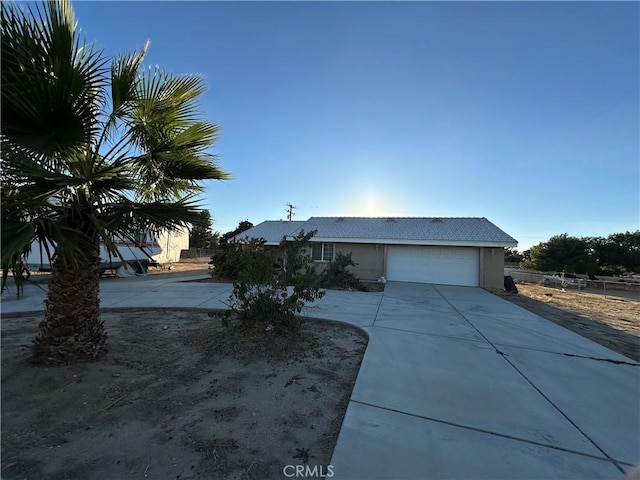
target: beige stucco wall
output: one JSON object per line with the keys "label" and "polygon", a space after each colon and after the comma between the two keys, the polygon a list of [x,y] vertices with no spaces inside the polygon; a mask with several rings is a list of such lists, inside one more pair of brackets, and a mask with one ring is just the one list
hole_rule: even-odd
{"label": "beige stucco wall", "polygon": [[362,280],[378,280],[383,275],[384,269],[384,246],[371,244],[354,244],[342,243],[336,245],[336,253],[340,252],[345,255],[352,252],[352,260],[359,265],[351,268],[354,274]]}
{"label": "beige stucco wall", "polygon": [[492,248],[480,248],[480,286],[487,289],[496,288],[502,289],[504,285],[504,248],[498,247]]}
{"label": "beige stucco wall", "polygon": [[[350,267],[350,269],[360,280],[367,281],[377,281],[383,275],[384,267],[384,245],[363,244],[343,243],[335,243],[335,254],[341,253],[345,255],[351,253],[353,261],[358,264],[356,267]],[[314,262],[317,272],[323,272],[327,265],[327,262]],[[306,254],[311,254],[309,249]]]}
{"label": "beige stucco wall", "polygon": [[[344,254],[352,253],[352,259],[359,265],[351,269],[356,276],[365,281],[377,280],[385,273],[385,245],[340,243],[336,243],[336,254],[340,252]],[[504,249],[500,247],[490,248],[479,248],[480,275],[479,286],[485,288],[503,288],[504,278]],[[322,262],[313,262],[319,272],[324,271],[327,264]]]}

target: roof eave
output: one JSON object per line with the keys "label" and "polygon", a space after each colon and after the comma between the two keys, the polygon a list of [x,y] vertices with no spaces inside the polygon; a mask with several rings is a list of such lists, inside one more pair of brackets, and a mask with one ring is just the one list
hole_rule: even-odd
{"label": "roof eave", "polygon": [[[398,245],[438,246],[457,246],[478,247],[497,248],[516,247],[518,243],[515,240],[511,241],[478,241],[456,240],[433,240],[423,239],[419,240],[401,239],[347,238],[323,237],[314,237],[309,241],[314,242],[338,243],[375,244]],[[286,241],[293,241],[293,236],[287,236]]]}

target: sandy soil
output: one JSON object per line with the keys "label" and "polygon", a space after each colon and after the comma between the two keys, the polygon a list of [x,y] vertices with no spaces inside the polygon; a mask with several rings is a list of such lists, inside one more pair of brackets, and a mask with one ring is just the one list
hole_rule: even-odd
{"label": "sandy soil", "polygon": [[29,345],[34,336],[39,317],[2,318],[2,479],[124,479],[129,478],[180,479],[257,479],[282,478],[285,465],[307,465],[327,469],[367,341],[365,333],[350,326],[326,321],[305,321],[302,339],[259,335],[259,339],[238,335],[237,330],[222,327],[220,319],[203,311],[133,310],[103,313],[109,334],[110,353],[95,363],[45,368],[29,363]]}
{"label": "sandy soil", "polygon": [[158,267],[159,268],[150,267],[147,273],[150,275],[167,275],[184,274],[205,275],[209,273],[208,269],[210,265],[208,264],[209,260],[208,258],[204,259],[193,259],[185,260],[168,265],[164,268]]}
{"label": "sandy soil", "polygon": [[640,362],[640,299],[636,301],[628,299],[574,291],[563,291],[559,288],[545,287],[540,285],[518,283],[519,295],[498,291],[493,292],[518,305],[632,359]]}

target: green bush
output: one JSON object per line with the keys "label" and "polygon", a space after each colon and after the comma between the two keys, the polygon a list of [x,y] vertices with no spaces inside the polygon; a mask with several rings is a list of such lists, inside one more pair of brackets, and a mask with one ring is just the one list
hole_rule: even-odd
{"label": "green bush", "polygon": [[[267,331],[299,333],[303,321],[299,315],[306,303],[323,297],[325,292],[320,290],[321,277],[315,270],[310,259],[305,250],[306,245],[315,232],[306,233],[302,232],[291,242],[287,242],[278,249],[270,250],[264,249],[264,241],[247,244],[239,250],[235,268],[237,275],[232,294],[229,298],[229,305],[232,311],[236,313],[242,327],[251,328],[259,326]],[[280,265],[280,258],[284,259],[284,265]]]}
{"label": "green bush", "polygon": [[252,254],[258,252],[264,252],[265,248],[263,239],[253,239],[248,243],[224,243],[220,245],[220,252],[212,256],[209,264],[212,265],[210,272],[213,278],[233,280],[238,279],[241,272],[244,266],[248,252]]}
{"label": "green bush", "polygon": [[352,253],[345,254],[339,253],[335,257],[333,261],[330,261],[324,273],[323,281],[323,285],[330,288],[340,288],[344,289],[353,288],[360,289],[361,287],[359,278],[352,272],[346,269],[357,266],[358,265],[352,259]]}

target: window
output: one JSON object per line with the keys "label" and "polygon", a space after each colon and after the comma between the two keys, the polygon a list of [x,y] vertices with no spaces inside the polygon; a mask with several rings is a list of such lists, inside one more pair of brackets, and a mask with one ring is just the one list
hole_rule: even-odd
{"label": "window", "polygon": [[333,243],[312,243],[312,259],[315,261],[327,262],[333,260],[334,256],[334,252],[335,248]]}

